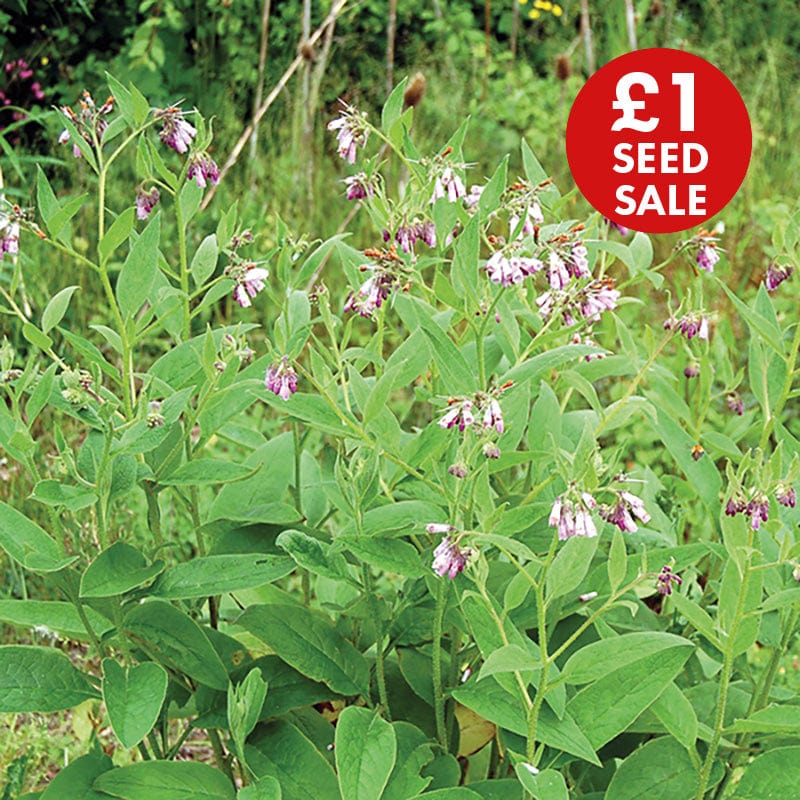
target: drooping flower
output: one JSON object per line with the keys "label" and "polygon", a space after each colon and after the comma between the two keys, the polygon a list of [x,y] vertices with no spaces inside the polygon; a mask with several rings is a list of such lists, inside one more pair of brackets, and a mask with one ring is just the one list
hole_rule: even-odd
{"label": "drooping flower", "polygon": [[141,220],[147,219],[152,210],[158,203],[160,199],[160,193],[157,187],[153,186],[150,190],[145,190],[141,184],[137,190],[136,201],[136,208],[137,218]]}
{"label": "drooping flower", "polygon": [[396,248],[393,243],[387,250],[371,249],[365,249],[364,255],[375,260],[377,263],[364,264],[358,269],[362,272],[367,272],[371,273],[370,277],[361,285],[357,291],[351,291],[345,302],[344,312],[358,312],[362,317],[370,318],[389,296],[400,281],[404,265],[401,258],[397,255]]}
{"label": "drooping flower", "polygon": [[700,373],[700,366],[695,360],[685,366],[684,371],[684,376],[688,379],[696,378]]}
{"label": "drooping flower", "polygon": [[500,449],[496,443],[492,442],[488,442],[483,445],[482,451],[485,458],[493,460],[499,459],[501,457],[501,453]]}
{"label": "drooping flower", "polygon": [[426,531],[431,534],[437,535],[438,534],[446,534],[454,531],[457,529],[453,526],[448,524],[436,523],[429,523],[426,527]]}
{"label": "drooping flower", "polygon": [[736,391],[726,394],[726,403],[729,409],[740,417],[744,414],[744,404],[740,394]]}
{"label": "drooping flower", "polygon": [[148,412],[146,418],[146,424],[148,428],[154,428],[163,426],[165,422],[164,416],[161,412],[161,403],[158,401],[151,401],[148,405]]}
{"label": "drooping flower", "polygon": [[243,308],[247,308],[252,305],[251,298],[255,298],[265,287],[265,282],[269,275],[268,269],[257,267],[253,264],[238,263],[230,266],[224,272],[236,282],[233,291],[234,300]]}
{"label": "drooping flower", "polygon": [[729,516],[734,516],[745,511],[747,507],[747,502],[746,498],[739,488],[737,489],[731,497],[727,501],[725,509],[725,514]]}
{"label": "drooping flower", "polygon": [[548,280],[553,290],[564,290],[570,281],[570,275],[565,262],[555,250],[551,250],[548,259]]}
{"label": "drooping flower", "polygon": [[578,296],[580,311],[583,317],[589,321],[599,321],[601,314],[606,311],[615,309],[621,293],[614,288],[614,282],[612,278],[605,278],[601,280],[593,281],[584,287]]}
{"label": "drooping flower", "polygon": [[509,286],[520,283],[528,276],[534,274],[543,268],[542,262],[535,258],[520,256],[509,256],[505,250],[498,250],[490,256],[484,267],[491,281],[502,286]]}
{"label": "drooping flower", "polygon": [[[75,126],[81,137],[91,146],[101,142],[104,133],[108,126],[107,121],[103,118],[113,111],[114,103],[114,98],[110,96],[99,109],[88,91],[84,91],[79,104],[79,113],[76,114],[70,106],[61,106],[61,111]],[[71,140],[69,129],[63,129],[60,134],[58,140],[60,144],[65,144]],[[82,158],[81,150],[77,143],[73,142],[73,154],[75,158]]]}
{"label": "drooping flower", "polygon": [[559,495],[554,502],[549,519],[549,525],[557,528],[559,540],[565,540],[574,536],[593,537],[597,536],[597,530],[589,510],[596,505],[594,498],[589,494],[584,492],[579,498],[573,498],[569,496]]}
{"label": "drooping flower", "polygon": [[445,414],[438,422],[439,426],[444,429],[450,429],[456,426],[462,432],[468,427],[474,423],[473,406],[473,401],[467,398],[454,400]]}
{"label": "drooping flower", "polygon": [[782,506],[794,508],[796,505],[797,497],[795,489],[791,486],[787,486],[783,484],[779,484],[775,491],[776,498]]}
{"label": "drooping flower", "polygon": [[502,434],[504,430],[504,422],[501,407],[496,399],[492,398],[487,405],[485,409],[482,424],[485,429],[489,429],[494,428],[498,434]]}
{"label": "drooping flower", "polygon": [[616,502],[612,505],[601,505],[598,510],[601,517],[610,523],[615,525],[623,532],[635,532],[639,529],[634,520],[634,516],[645,524],[650,521],[650,516],[646,510],[641,499],[627,491],[623,491],[618,493]]}
{"label": "drooping flower", "polygon": [[265,385],[268,390],[271,391],[285,401],[288,401],[291,395],[297,391],[297,377],[296,373],[289,363],[288,356],[283,356],[279,363],[271,365],[267,370],[265,378]]}
{"label": "drooping flower", "polygon": [[435,224],[432,221],[428,220],[417,224],[417,230],[416,231],[418,239],[424,242],[430,247],[435,247],[437,243]]}
{"label": "drooping flower", "polygon": [[761,524],[768,521],[769,511],[769,498],[759,491],[750,501],[747,505],[744,512],[751,520],[751,528],[754,530],[759,530]]}
{"label": "drooping flower", "polygon": [[792,276],[794,269],[791,265],[779,265],[772,262],[768,267],[764,283],[768,291],[772,292],[784,281]]}
{"label": "drooping flower", "polygon": [[162,128],[158,135],[163,143],[180,154],[186,153],[197,134],[197,130],[185,119],[183,111],[177,107],[170,107],[166,109],[156,109],[155,116],[162,121]]}
{"label": "drooping flower", "polygon": [[366,145],[370,130],[367,124],[365,115],[352,107],[343,103],[343,107],[339,117],[329,122],[327,128],[332,131],[336,131],[339,156],[351,164],[355,164],[358,148]]}
{"label": "drooping flower", "polygon": [[677,574],[673,573],[670,565],[664,565],[660,573],[657,577],[657,592],[663,596],[672,595],[672,584],[678,586],[682,585],[683,581]]}
{"label": "drooping flower", "polygon": [[466,466],[463,462],[456,462],[458,463],[451,464],[448,468],[448,474],[458,479],[462,479],[468,476],[468,470]]}
{"label": "drooping flower", "polygon": [[697,253],[697,264],[699,268],[712,274],[715,264],[720,260],[720,256],[713,243],[701,245]]}
{"label": "drooping flower", "polygon": [[347,191],[346,196],[348,200],[360,200],[375,195],[375,189],[374,181],[368,177],[365,172],[359,172],[358,174],[344,178],[344,182],[347,187]]}
{"label": "drooping flower", "polygon": [[664,322],[664,328],[667,330],[679,330],[690,340],[696,336],[701,339],[709,340],[709,322],[708,317],[698,312],[689,312],[678,320],[673,315]]}
{"label": "drooping flower", "polygon": [[480,198],[485,188],[485,185],[471,185],[469,192],[465,197],[465,203],[468,208],[472,209],[476,208],[480,200]]}
{"label": "drooping flower", "polygon": [[459,546],[459,538],[448,532],[434,551],[434,556],[432,567],[435,573],[441,577],[448,576],[451,580],[464,570],[475,553],[473,548]]}
{"label": "drooping flower", "polygon": [[205,152],[196,152],[191,156],[187,173],[188,180],[194,179],[199,188],[206,188],[209,182],[213,185],[219,183],[220,175],[217,164]]}
{"label": "drooping flower", "polygon": [[466,196],[466,190],[462,180],[452,167],[448,166],[436,177],[431,203],[446,196],[449,202],[454,202],[460,198]]}
{"label": "drooping flower", "polygon": [[18,222],[4,215],[0,215],[0,224],[3,224],[0,228],[0,259],[1,261],[5,253],[11,256],[17,255],[19,251],[19,239],[20,227]]}

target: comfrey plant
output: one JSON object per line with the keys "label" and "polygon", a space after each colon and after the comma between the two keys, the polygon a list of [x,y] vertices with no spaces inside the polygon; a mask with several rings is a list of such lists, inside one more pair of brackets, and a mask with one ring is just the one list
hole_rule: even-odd
{"label": "comfrey plant", "polygon": [[[796,497],[800,429],[787,404],[794,395],[800,325],[778,310],[800,229],[786,228],[763,287],[747,302],[726,288],[717,240],[702,232],[653,267],[650,238],[612,228],[596,214],[579,221],[524,142],[518,170],[506,159],[487,180],[463,158],[467,122],[432,154],[420,153],[410,136],[413,108],[403,109],[403,83],[389,96],[378,123],[349,105],[328,125],[346,169],[341,203],[369,216],[375,237],[359,249],[339,236],[310,248],[278,221],[275,231],[242,224],[232,207],[210,232],[198,212],[203,190],[216,179],[210,130],[196,111],[152,108],[136,89],[110,79],[111,99],[63,113],[68,139],[90,170],[97,212],[87,214],[87,195],[59,198],[40,173],[37,211],[3,208],[4,257],[29,274],[27,254],[48,247],[99,285],[107,304],[107,320],[77,332],[67,322],[75,286],[61,287],[40,311],[28,313],[10,289],[0,288],[16,334],[0,348],[0,443],[9,462],[35,484],[23,508],[0,503],[0,540],[23,587],[27,572],[41,573],[63,600],[4,602],[2,620],[89,642],[93,658],[74,665],[54,644],[0,646],[0,710],[49,712],[91,702],[98,729],[88,754],[65,768],[42,795],[144,798],[387,798],[682,798],[793,796],[797,758],[794,694],[777,680],[800,623]],[[112,168],[129,148],[137,155],[126,208],[108,201]],[[193,759],[186,743],[197,729],[211,743],[215,766]],[[79,248],[72,229],[89,221],[97,228]],[[135,758],[111,758],[114,748],[133,749]],[[741,412],[725,410],[732,394],[741,400]],[[108,723],[115,741],[99,743]]]}

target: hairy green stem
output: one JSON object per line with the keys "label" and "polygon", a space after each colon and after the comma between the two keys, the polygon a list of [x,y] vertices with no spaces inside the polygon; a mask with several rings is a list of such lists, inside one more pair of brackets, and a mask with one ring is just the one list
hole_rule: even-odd
{"label": "hairy green stem", "polygon": [[447,750],[448,744],[445,724],[444,707],[445,702],[442,669],[442,648],[443,620],[446,604],[446,597],[447,585],[443,579],[439,579],[435,601],[436,601],[433,623],[433,646],[432,669],[435,721],[436,733],[439,743],[443,749]]}

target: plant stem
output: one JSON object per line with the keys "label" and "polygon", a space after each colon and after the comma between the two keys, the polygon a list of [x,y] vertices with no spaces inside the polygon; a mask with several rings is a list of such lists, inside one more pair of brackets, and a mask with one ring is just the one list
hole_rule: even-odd
{"label": "plant stem", "polygon": [[448,745],[445,725],[444,708],[444,694],[442,680],[442,647],[441,642],[443,631],[443,620],[446,604],[446,594],[447,586],[443,580],[439,580],[437,590],[433,624],[433,654],[432,669],[436,734],[440,745],[446,752]]}

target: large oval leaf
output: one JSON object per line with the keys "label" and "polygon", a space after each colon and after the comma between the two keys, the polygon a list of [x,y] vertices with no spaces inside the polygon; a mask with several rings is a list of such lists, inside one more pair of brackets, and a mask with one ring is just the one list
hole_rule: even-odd
{"label": "large oval leaf", "polygon": [[195,762],[146,761],[108,771],[99,776],[94,783],[95,788],[121,800],[234,800],[235,794],[234,787],[222,772],[206,764]]}
{"label": "large oval leaf", "polygon": [[0,712],[54,712],[75,706],[89,699],[97,698],[99,694],[89,683],[86,677],[74,667],[67,656],[55,649],[20,645],[0,646]]}
{"label": "large oval leaf", "polygon": [[239,619],[238,623],[269,645],[278,656],[306,676],[326,684],[335,691],[344,695],[369,694],[369,668],[362,654],[338,632],[328,617],[321,613],[298,605],[275,604],[251,606]]}
{"label": "large oval leaf", "polygon": [[77,556],[65,558],[55,540],[48,535],[45,531],[21,513],[7,504],[0,501],[0,547],[22,566],[32,571],[43,572],[57,571],[76,560]]}
{"label": "large oval leaf", "polygon": [[397,745],[396,737],[392,726],[374,713],[360,707],[350,706],[343,711],[337,723],[335,742],[335,756],[341,795],[349,800],[379,800],[395,764]]}
{"label": "large oval leaf", "polygon": [[[697,789],[698,776],[686,750],[672,737],[662,737],[647,743],[623,761],[615,773],[606,793],[615,800],[644,800],[644,798],[693,798]],[[763,795],[758,796],[762,800]]]}

